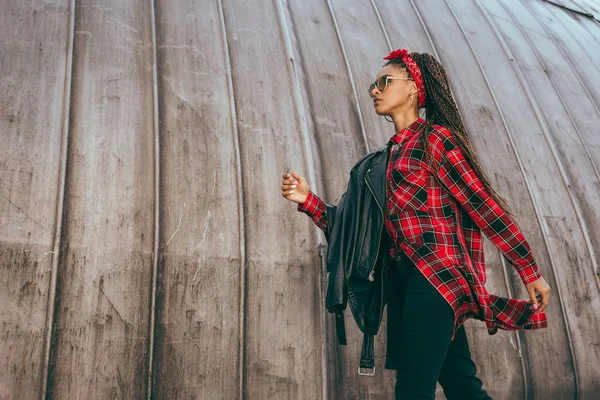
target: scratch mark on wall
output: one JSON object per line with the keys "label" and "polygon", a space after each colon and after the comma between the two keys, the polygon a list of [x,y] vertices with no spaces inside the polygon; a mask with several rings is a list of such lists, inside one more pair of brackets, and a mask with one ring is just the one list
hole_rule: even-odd
{"label": "scratch mark on wall", "polygon": [[203,242],[205,241],[208,228],[210,220],[212,214],[210,210],[208,210],[206,219],[205,220],[205,225],[202,239],[200,242],[197,247],[199,249]]}
{"label": "scratch mark on wall", "polygon": [[178,222],[176,230],[174,231],[167,242],[166,241],[165,247],[167,247],[168,246],[170,242],[178,231],[180,227],[180,225],[182,218],[183,215],[181,215]]}

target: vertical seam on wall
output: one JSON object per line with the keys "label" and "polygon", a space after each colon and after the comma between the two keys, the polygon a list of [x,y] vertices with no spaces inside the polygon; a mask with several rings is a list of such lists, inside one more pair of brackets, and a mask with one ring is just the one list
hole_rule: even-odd
{"label": "vertical seam on wall", "polygon": [[[527,368],[526,368],[523,356],[522,345],[520,337],[518,334],[515,334],[517,341],[520,361],[524,372],[525,372],[525,398],[527,399],[529,396],[527,373]],[[508,289],[509,297],[515,297],[511,289],[508,274],[507,272],[508,268],[507,263],[504,257],[501,257],[501,261],[503,268],[503,272],[506,284]],[[515,21],[514,21],[520,30],[521,29],[520,25]],[[503,6],[501,1],[499,1],[500,5]],[[487,22],[491,25],[491,22]],[[521,31],[523,35],[525,34]]]}
{"label": "vertical seam on wall", "polygon": [[[293,77],[293,83],[292,87],[294,98],[294,102],[300,124],[301,135],[306,164],[307,164],[309,178],[312,182],[316,182],[315,169],[311,160],[313,159],[312,150],[310,145],[309,136],[303,102],[298,74],[298,68],[296,64],[289,32],[289,27],[285,18],[282,0],[276,0],[281,27],[284,39],[286,54],[287,58],[291,63],[287,64]],[[318,236],[318,245],[322,241]],[[319,228],[315,226],[315,229],[319,230]]]}
{"label": "vertical seam on wall", "polygon": [[[553,42],[557,47],[563,56],[566,61],[571,67],[575,73],[576,76],[582,87],[597,113],[600,117],[600,110],[597,105],[587,88],[587,86],[582,80],[580,71],[575,68],[574,64],[570,61],[570,57],[565,52],[563,48],[564,46],[555,39],[555,34],[551,33],[546,26],[540,19],[531,7],[525,3],[522,3],[536,20],[548,35]],[[579,45],[583,50],[585,46],[579,43]],[[565,26],[564,25],[561,20],[561,25]],[[550,10],[549,12],[554,15]],[[575,39],[574,35],[571,36]],[[564,28],[568,31],[566,27]]]}
{"label": "vertical seam on wall", "polygon": [[[600,44],[600,40],[598,37],[598,35],[594,35],[592,31],[590,29],[585,22],[580,23],[580,24],[583,28],[594,40]],[[598,23],[597,21],[596,23]]]}
{"label": "vertical seam on wall", "polygon": [[[276,0],[280,24],[285,46],[286,56],[289,61],[288,68],[293,77],[293,83],[292,88],[294,96],[294,102],[297,115],[300,125],[300,129],[305,161],[310,181],[316,184],[316,177],[312,151],[310,142],[300,81],[298,74],[298,68],[294,54],[290,33],[290,28],[285,16],[284,7],[281,0]],[[325,341],[320,339],[321,345],[321,395],[323,399],[327,399],[328,386],[326,368],[327,359],[326,354]],[[319,271],[317,278],[319,304],[323,304],[323,288],[321,284],[321,271]],[[319,228],[315,225],[313,230],[318,250],[322,242],[322,236]],[[321,327],[321,331],[324,339],[325,331],[325,315],[319,311]],[[288,12],[291,12],[288,5]]]}
{"label": "vertical seam on wall", "polygon": [[342,39],[341,34],[337,20],[330,0],[327,0],[327,4],[332,20],[343,57],[346,68],[350,81],[357,110],[357,114],[359,121],[364,142],[367,153],[370,153],[370,147],[367,138],[366,134],[366,130],[364,122],[356,88],[356,84],[349,61],[346,49]]}
{"label": "vertical seam on wall", "polygon": [[222,30],[222,39],[225,51],[224,58],[227,74],[227,86],[230,106],[235,156],[236,166],[236,185],[238,197],[238,215],[240,238],[240,257],[239,284],[239,314],[238,319],[239,329],[238,344],[239,348],[238,355],[238,385],[239,399],[244,400],[245,373],[245,336],[246,324],[245,313],[247,292],[246,288],[247,272],[246,238],[244,205],[244,199],[243,195],[245,187],[242,174],[240,149],[239,134],[237,122],[237,113],[235,105],[235,98],[232,75],[231,59],[222,0],[218,0],[219,17]]}
{"label": "vertical seam on wall", "polygon": [[[419,11],[414,2],[414,0],[410,0],[411,5],[417,16],[421,25],[423,28],[427,38],[431,45],[432,49],[434,53],[434,57],[439,61],[437,62],[442,62],[438,52],[433,40],[425,24]],[[450,92],[452,97],[454,101],[457,106],[460,104],[456,99],[452,90]],[[452,84],[452,82],[449,83]]]}
{"label": "vertical seam on wall", "polygon": [[419,20],[419,21],[423,28],[427,38],[430,43],[434,53],[435,58],[440,61],[440,57],[437,51],[436,47],[430,34],[424,22],[420,13],[413,0],[410,0],[411,5],[417,16]]}
{"label": "vertical seam on wall", "polygon": [[152,79],[153,101],[153,125],[154,147],[154,236],[152,274],[151,278],[150,311],[148,352],[147,383],[147,400],[151,399],[153,387],[153,373],[155,330],[157,277],[158,269],[160,230],[160,133],[159,122],[158,77],[156,24],[155,5],[155,0],[150,0],[151,28],[152,52]]}
{"label": "vertical seam on wall", "polygon": [[[582,49],[590,59],[594,59],[587,51],[586,46],[579,42],[577,36],[573,34],[571,30],[567,28],[564,22],[563,23],[563,18],[557,17],[555,11],[553,11],[553,7],[548,7],[544,8],[553,16],[554,16],[555,20],[565,27],[566,30],[570,33],[574,40],[578,41]],[[580,27],[584,31],[595,41],[600,45],[600,39],[594,35],[589,30],[585,24],[575,22],[576,25]],[[568,15],[571,20],[573,20],[572,14],[568,12],[564,12],[565,15]]]}
{"label": "vertical seam on wall", "polygon": [[386,29],[385,28],[380,14],[377,6],[376,5],[374,0],[371,0],[371,4],[376,15],[381,28],[386,40],[389,50],[392,51],[392,45]]}
{"label": "vertical seam on wall", "polygon": [[72,78],[74,51],[75,9],[75,0],[69,0],[69,21],[67,39],[67,45],[66,66],[63,97],[63,107],[61,119],[61,142],[59,175],[55,223],[56,222],[53,247],[51,270],[45,329],[44,356],[42,371],[42,378],[40,394],[40,399],[45,399],[47,395],[51,347],[54,321],[56,312],[58,267],[60,255],[66,186],[70,126],[71,104]]}

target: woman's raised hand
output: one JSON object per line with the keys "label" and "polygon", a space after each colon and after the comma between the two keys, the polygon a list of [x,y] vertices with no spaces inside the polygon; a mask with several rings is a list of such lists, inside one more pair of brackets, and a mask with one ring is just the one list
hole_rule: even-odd
{"label": "woman's raised hand", "polygon": [[282,196],[288,200],[292,201],[296,203],[304,203],[307,197],[310,190],[306,180],[294,171],[293,170],[291,174],[287,173],[283,174],[282,187],[281,185],[282,192]]}

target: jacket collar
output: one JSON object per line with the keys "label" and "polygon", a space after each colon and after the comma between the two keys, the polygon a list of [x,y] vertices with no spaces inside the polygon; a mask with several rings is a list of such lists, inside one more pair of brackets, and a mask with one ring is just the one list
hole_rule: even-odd
{"label": "jacket collar", "polygon": [[423,118],[419,117],[419,118],[403,129],[395,134],[389,139],[388,143],[395,144],[400,144],[404,142],[408,138],[414,134],[420,131],[423,126],[425,126],[426,122]]}

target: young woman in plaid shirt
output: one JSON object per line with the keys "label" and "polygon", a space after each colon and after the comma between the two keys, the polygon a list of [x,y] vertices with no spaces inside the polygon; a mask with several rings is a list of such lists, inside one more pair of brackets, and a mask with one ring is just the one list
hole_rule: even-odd
{"label": "young woman in plaid shirt", "polygon": [[[447,399],[490,399],[476,373],[476,367],[471,358],[463,323],[468,317],[485,321],[489,334],[495,334],[497,330],[534,329],[547,327],[545,311],[551,289],[540,274],[529,245],[514,221],[505,200],[492,188],[478,161],[451,93],[449,82],[443,66],[429,54],[408,53],[406,49],[397,49],[384,58],[388,60],[369,89],[377,114],[391,117],[397,132],[389,139],[390,151],[387,172],[385,227],[393,242],[390,256],[403,261],[409,268],[395,271],[396,296],[388,300],[388,314],[399,315],[397,334],[393,334],[394,346],[388,348],[386,368],[397,369],[396,399],[434,399],[437,380],[441,384]],[[517,271],[530,296],[529,301],[503,297],[488,293],[484,285],[486,278],[481,230],[485,233]],[[306,213],[323,231],[327,231],[327,211],[324,202],[310,190],[305,178],[294,172],[283,175],[282,196],[296,203],[298,211]],[[419,108],[425,108],[426,119],[419,117]]]}

